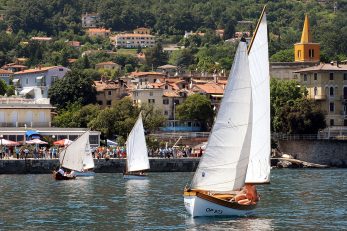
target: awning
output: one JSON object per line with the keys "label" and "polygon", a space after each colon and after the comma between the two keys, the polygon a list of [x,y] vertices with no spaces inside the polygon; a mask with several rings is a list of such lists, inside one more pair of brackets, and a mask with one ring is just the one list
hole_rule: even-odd
{"label": "awning", "polygon": [[215,95],[213,94],[210,96],[218,98],[223,98],[224,95]]}
{"label": "awning", "polygon": [[20,80],[18,79],[13,79],[12,82],[14,83],[16,83]]}
{"label": "awning", "polygon": [[41,79],[45,76],[39,76],[35,78],[38,80],[43,80]]}
{"label": "awning", "polygon": [[29,88],[24,88],[20,93],[20,95],[25,95],[29,93],[35,89],[32,87]]}
{"label": "awning", "polygon": [[31,139],[39,138],[43,137],[36,131],[32,130],[27,130],[26,133],[27,140],[28,139],[32,138]]}

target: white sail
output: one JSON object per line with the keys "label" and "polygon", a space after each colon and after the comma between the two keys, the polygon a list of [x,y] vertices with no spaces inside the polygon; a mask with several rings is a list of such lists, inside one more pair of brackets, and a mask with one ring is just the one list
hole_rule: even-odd
{"label": "white sail", "polygon": [[126,144],[127,160],[127,171],[129,172],[136,171],[145,170],[150,168],[146,143],[141,112],[139,116],[139,117],[134,126],[128,137]]}
{"label": "white sail", "polygon": [[249,60],[252,88],[253,110],[252,135],[250,160],[247,172],[246,183],[265,183],[270,181],[270,154],[271,150],[270,123],[270,81],[269,68],[268,47],[267,28],[266,15],[264,11],[262,17],[259,21],[259,25],[252,42],[249,53]]}
{"label": "white sail", "polygon": [[84,170],[93,169],[95,167],[94,160],[92,155],[92,151],[90,146],[89,139],[88,140],[88,141],[86,145],[85,154],[84,158],[83,159],[83,168]]}
{"label": "white sail", "polygon": [[204,153],[201,159],[192,181],[191,188],[218,192],[225,192],[241,188],[244,184],[249,160],[251,129],[250,122],[252,118],[252,109],[251,78],[249,70],[249,65],[247,51],[247,46],[245,42],[240,42],[234,61],[232,68],[216,120],[213,127]]}
{"label": "white sail", "polygon": [[73,170],[78,171],[82,171],[83,169],[83,160],[85,156],[85,152],[88,147],[89,149],[89,136],[90,132],[88,131],[87,131],[68,146],[60,153],[60,162],[62,166],[62,167]]}

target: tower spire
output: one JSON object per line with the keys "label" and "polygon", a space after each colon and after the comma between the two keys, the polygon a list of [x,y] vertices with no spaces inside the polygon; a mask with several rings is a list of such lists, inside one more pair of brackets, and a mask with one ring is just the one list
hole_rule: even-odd
{"label": "tower spire", "polygon": [[307,14],[305,14],[305,18],[302,34],[301,39],[301,43],[309,43],[313,42],[311,40],[311,36],[309,23],[309,19]]}

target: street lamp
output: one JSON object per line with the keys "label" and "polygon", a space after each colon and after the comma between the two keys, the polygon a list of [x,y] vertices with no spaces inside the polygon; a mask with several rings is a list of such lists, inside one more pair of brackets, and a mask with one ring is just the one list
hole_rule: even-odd
{"label": "street lamp", "polygon": [[3,155],[2,150],[2,142],[3,136],[4,135],[0,134],[0,158],[2,159],[3,158],[2,155]]}
{"label": "street lamp", "polygon": [[174,132],[175,134],[175,107],[176,103],[174,100],[174,103],[173,107],[174,109],[173,116],[174,122],[173,120]]}

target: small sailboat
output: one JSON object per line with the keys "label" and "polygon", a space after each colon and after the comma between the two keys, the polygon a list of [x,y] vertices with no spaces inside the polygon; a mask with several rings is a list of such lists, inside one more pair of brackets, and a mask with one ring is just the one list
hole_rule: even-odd
{"label": "small sailboat", "polygon": [[255,184],[268,183],[270,171],[270,103],[269,70],[266,13],[264,8],[251,43],[247,50],[246,42],[240,41],[229,78],[220,107],[203,155],[190,185],[184,189],[184,203],[186,209],[192,217],[204,216],[243,216],[253,214],[259,199],[255,189]]}
{"label": "small sailboat", "polygon": [[149,169],[150,167],[147,148],[146,143],[141,112],[133,128],[128,136],[126,143],[126,151],[127,155],[125,172],[123,175],[124,179],[146,179],[146,174],[142,171]]}
{"label": "small sailboat", "polygon": [[88,144],[86,146],[85,153],[84,157],[82,163],[83,161],[83,170],[81,171],[75,171],[75,175],[78,177],[86,177],[95,176],[95,172],[93,170],[95,166],[94,161],[92,154],[91,148],[89,143],[89,139],[87,140]]}
{"label": "small sailboat", "polygon": [[62,150],[59,156],[60,166],[65,169],[69,171],[74,171],[74,174],[61,174],[57,171],[53,171],[53,177],[57,180],[68,180],[76,178],[76,172],[83,172],[90,167],[94,166],[94,162],[91,156],[91,151],[89,141],[89,136],[91,132],[87,131],[68,146]]}

